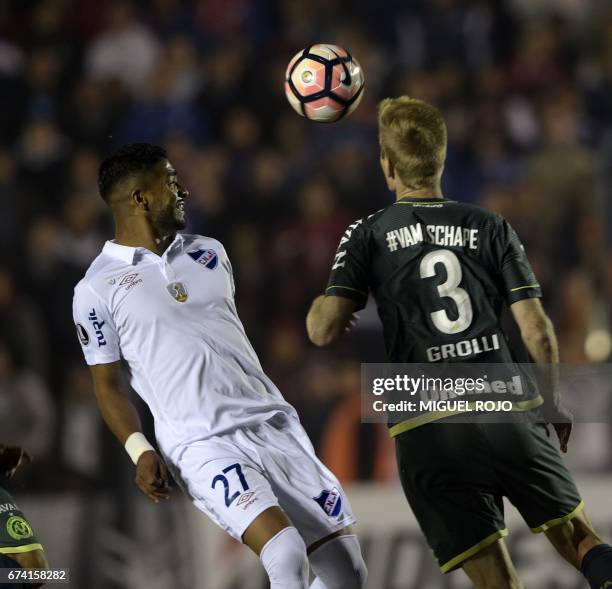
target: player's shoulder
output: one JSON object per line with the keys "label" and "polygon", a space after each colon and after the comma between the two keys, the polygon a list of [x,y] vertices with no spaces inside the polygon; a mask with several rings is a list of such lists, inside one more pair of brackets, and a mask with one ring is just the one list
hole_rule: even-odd
{"label": "player's shoulder", "polygon": [[476,204],[457,201],[449,201],[449,204],[455,209],[464,212],[477,218],[494,222],[498,222],[504,218],[498,213]]}
{"label": "player's shoulder", "polygon": [[228,255],[222,243],[217,239],[207,236],[196,234],[182,234],[183,242],[183,250],[194,259],[199,260],[203,257],[210,258],[211,260],[216,258],[227,259]]}
{"label": "player's shoulder", "polygon": [[349,244],[362,243],[367,240],[368,232],[370,228],[370,222],[374,216],[378,214],[381,211],[377,211],[376,213],[360,218],[350,223],[341,236],[338,248],[341,249]]}
{"label": "player's shoulder", "polygon": [[506,222],[502,215],[479,205],[452,200],[444,201],[444,210],[450,218],[455,220],[459,224],[466,226],[477,226],[482,229],[496,233]]}
{"label": "player's shoulder", "polygon": [[224,252],[225,249],[222,243],[216,239],[208,236],[197,234],[189,234],[183,233],[182,236],[185,250],[192,249],[198,247],[204,248],[217,249]]}
{"label": "player's shoulder", "polygon": [[119,272],[125,269],[125,263],[102,251],[90,264],[83,277],[76,285],[74,291],[75,297],[88,293],[93,292],[101,297],[105,289],[111,285],[115,275]]}
{"label": "player's shoulder", "polygon": [[382,208],[375,212],[359,218],[353,221],[347,228],[346,233],[352,234],[356,231],[360,233],[366,232],[374,226],[376,222],[383,214],[388,208]]}
{"label": "player's shoulder", "polygon": [[391,204],[390,206],[384,207],[374,212],[369,214],[363,218],[364,228],[369,228],[373,226],[379,219],[383,217],[386,212],[391,208]]}

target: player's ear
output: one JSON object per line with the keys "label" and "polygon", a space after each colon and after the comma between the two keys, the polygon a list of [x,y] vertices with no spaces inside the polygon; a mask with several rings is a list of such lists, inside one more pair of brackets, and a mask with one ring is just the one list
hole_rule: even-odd
{"label": "player's ear", "polygon": [[384,174],[388,179],[395,179],[395,169],[390,159],[385,155],[383,151],[381,151],[380,160],[380,164]]}
{"label": "player's ear", "polygon": [[139,189],[134,189],[131,194],[131,197],[136,206],[145,210],[149,208],[147,199],[143,191]]}
{"label": "player's ear", "polygon": [[387,168],[387,174],[390,178],[395,179],[395,168],[391,160],[387,158],[386,162]]}

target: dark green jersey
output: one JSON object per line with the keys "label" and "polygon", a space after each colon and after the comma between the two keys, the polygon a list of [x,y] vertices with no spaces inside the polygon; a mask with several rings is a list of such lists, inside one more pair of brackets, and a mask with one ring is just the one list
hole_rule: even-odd
{"label": "dark green jersey", "polygon": [[523,299],[541,296],[541,291],[518,237],[510,225],[501,216],[478,207],[449,200],[404,198],[390,206],[352,224],[343,236],[336,254],[326,294],[354,299],[363,308],[370,291],[376,301],[383,328],[389,361],[410,363],[467,361],[483,363],[513,362],[513,358],[500,324],[500,318],[503,306]]}

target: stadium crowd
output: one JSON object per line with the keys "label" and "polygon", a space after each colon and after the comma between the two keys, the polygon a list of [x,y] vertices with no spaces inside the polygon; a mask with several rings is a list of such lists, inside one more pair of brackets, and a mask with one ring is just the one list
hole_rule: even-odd
{"label": "stadium crowd", "polygon": [[[443,189],[448,198],[480,204],[504,214],[520,234],[545,293],[545,303],[557,327],[563,362],[606,361],[610,353],[610,298],[612,283],[612,9],[607,1],[388,0],[381,5],[365,0],[108,0],[0,0],[0,441],[27,446],[43,466],[24,474],[31,489],[86,488],[100,483],[108,449],[116,446],[101,423],[72,322],[72,289],[112,232],[112,223],[95,185],[100,161],[115,147],[132,141],[164,144],[188,191],[189,231],[211,235],[224,242],[234,265],[239,313],[267,372],[297,409],[323,458],[344,480],[392,479],[394,466],[384,426],[360,425],[360,360],[385,361],[375,310],[363,311],[361,328],[334,350],[317,350],[307,342],[303,321],[311,299],[322,291],[339,237],[350,222],[391,203],[377,164],[376,104],[384,96],[407,94],[436,103],[447,117],[450,141]],[[301,48],[319,40],[344,45],[360,61],[366,76],[365,98],[355,113],[336,125],[316,125],[297,116],[284,99],[283,78],[287,61]],[[585,467],[612,467],[610,426],[604,424],[585,433],[573,458]],[[603,409],[612,422],[612,402]]]}

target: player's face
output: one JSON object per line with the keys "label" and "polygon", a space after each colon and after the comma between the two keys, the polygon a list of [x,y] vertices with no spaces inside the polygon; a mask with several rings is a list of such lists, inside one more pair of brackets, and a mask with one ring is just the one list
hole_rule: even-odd
{"label": "player's face", "polygon": [[153,197],[151,204],[151,215],[154,226],[162,232],[170,232],[186,228],[184,201],[189,192],[178,183],[177,171],[167,159],[156,166],[151,193]]}

